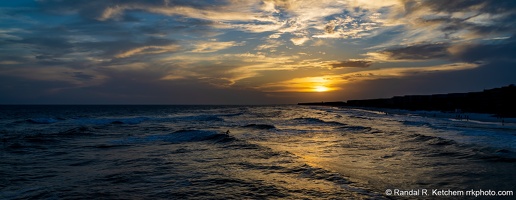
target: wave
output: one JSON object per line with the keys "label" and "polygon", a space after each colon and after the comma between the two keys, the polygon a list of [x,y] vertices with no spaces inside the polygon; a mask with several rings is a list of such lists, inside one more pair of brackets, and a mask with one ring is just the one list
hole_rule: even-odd
{"label": "wave", "polygon": [[58,122],[59,120],[55,118],[31,118],[33,119],[29,119],[25,120],[26,122],[34,124],[50,124]]}
{"label": "wave", "polygon": [[98,125],[117,124],[128,124],[133,125],[142,123],[142,122],[150,120],[150,118],[146,117],[132,117],[130,118],[89,118],[77,119],[73,121],[77,124],[89,124]]}
{"label": "wave", "polygon": [[180,131],[176,131],[173,133],[166,135],[166,140],[164,141],[173,142],[187,142],[200,141],[210,139],[212,139],[216,137],[225,136],[230,136],[225,134],[224,134],[217,132],[219,131],[205,130],[178,130]]}
{"label": "wave", "polygon": [[474,150],[477,158],[490,162],[499,162],[512,163],[516,163],[516,151],[505,148],[504,148],[482,147],[484,148],[473,148],[473,152]]}
{"label": "wave", "polygon": [[[285,165],[257,163],[241,162],[240,166],[246,169],[263,171],[268,174],[275,173],[292,175],[296,176],[301,179],[307,179],[312,182],[324,181],[325,182],[334,184],[345,190],[343,192],[347,194],[350,192],[362,195],[372,199],[388,199],[381,195],[367,189],[354,186],[351,181],[346,178],[342,175],[338,173],[326,170],[322,168],[314,167],[307,164],[295,165]],[[318,191],[310,191],[306,196],[317,196],[320,198],[329,197],[333,195],[339,195],[339,190],[334,194],[330,194]],[[304,191],[295,191],[297,192],[304,193]],[[344,194],[341,196],[344,197]]]}
{"label": "wave", "polygon": [[345,125],[347,126],[342,126],[336,129],[338,130],[350,132],[369,132],[373,130],[371,127],[357,126]]}
{"label": "wave", "polygon": [[244,112],[239,112],[239,113],[225,114],[218,115],[221,116],[226,117],[230,117],[239,116],[244,114]]}
{"label": "wave", "polygon": [[155,142],[168,142],[173,143],[194,142],[210,140],[220,142],[227,142],[233,140],[234,138],[228,135],[221,133],[217,131],[205,130],[180,130],[169,134],[161,135],[151,135],[143,137],[133,137],[127,138],[122,140],[112,141],[112,143],[117,144],[133,144]]}
{"label": "wave", "polygon": [[0,131],[0,138],[5,147],[8,147],[8,149],[23,149],[27,148],[44,149],[49,148],[49,145],[52,145],[63,142],[70,138],[74,137],[83,136],[90,136],[95,135],[94,131],[87,127],[82,126],[73,128],[63,131],[51,133],[43,133],[39,132],[35,133],[20,133],[10,134],[6,131]]}
{"label": "wave", "polygon": [[324,123],[326,122],[322,120],[317,118],[295,118],[294,120],[296,121],[310,123]]}
{"label": "wave", "polygon": [[294,120],[301,123],[308,124],[317,124],[334,125],[346,125],[346,124],[338,122],[332,121],[326,121],[316,118],[295,118]]}
{"label": "wave", "polygon": [[51,124],[56,123],[62,121],[66,121],[70,122],[74,124],[83,125],[107,125],[111,124],[116,125],[123,124],[134,125],[139,124],[150,121],[157,122],[168,122],[197,121],[201,122],[220,121],[225,121],[220,116],[233,116],[231,115],[208,115],[205,114],[201,115],[186,116],[164,117],[152,117],[140,116],[136,117],[104,118],[78,118],[67,120],[63,118],[33,118],[22,121],[16,123],[22,123],[24,122],[34,124]]}
{"label": "wave", "polygon": [[89,127],[84,126],[80,126],[78,127],[72,128],[65,131],[60,132],[53,135],[62,136],[89,136],[94,135],[94,130],[93,130]]}
{"label": "wave", "polygon": [[[135,125],[140,124],[146,122],[176,122],[193,121],[206,122],[225,121],[218,115],[206,115],[201,115],[188,116],[166,117],[148,117],[144,116],[132,117],[108,118],[79,118],[70,120],[69,122],[79,125],[124,125],[122,124],[131,125]],[[34,124],[51,124],[66,119],[44,118],[37,118],[35,119],[30,119],[25,121]]]}
{"label": "wave", "polygon": [[277,128],[273,125],[265,124],[249,124],[242,127],[247,128],[260,129],[264,130],[275,129]]}
{"label": "wave", "polygon": [[198,115],[194,116],[190,116],[178,117],[170,118],[171,120],[188,121],[224,121],[224,119],[220,118],[219,115]]}
{"label": "wave", "polygon": [[427,122],[410,121],[409,121],[405,120],[406,121],[399,121],[403,123],[402,124],[410,126],[431,126],[431,124]]}
{"label": "wave", "polygon": [[449,145],[456,144],[456,142],[452,140],[446,139],[440,137],[423,135],[421,134],[413,134],[409,137],[412,137],[413,141],[422,142],[424,142],[430,145],[439,145],[437,146],[445,145]]}
{"label": "wave", "polygon": [[290,169],[286,172],[289,173],[297,174],[313,179],[320,180],[324,180],[335,183],[341,185],[350,183],[350,181],[346,179],[341,175],[337,173],[331,172],[324,169],[313,167],[306,164],[303,164],[305,165],[295,167],[291,169]]}
{"label": "wave", "polygon": [[[492,147],[473,144],[461,144],[456,142],[456,141],[434,136],[430,136],[419,134],[413,134],[409,135],[410,141],[428,145],[427,147],[422,147],[422,154],[429,157],[443,157],[457,159],[480,160],[489,162],[493,162],[516,163],[516,153],[508,149],[502,148],[494,148]],[[414,149],[409,149],[410,151],[414,151]]]}
{"label": "wave", "polygon": [[359,116],[351,115],[347,117],[352,118],[361,119],[368,120],[374,120],[372,118],[361,116]]}
{"label": "wave", "polygon": [[480,156],[480,158],[486,161],[492,162],[509,163],[516,163],[516,158],[504,155],[495,154],[493,155],[484,155]]}
{"label": "wave", "polygon": [[297,166],[270,165],[268,165],[261,163],[260,164],[256,163],[243,162],[238,164],[245,169],[260,170],[264,170],[268,173],[296,174],[296,175],[311,179],[320,180],[324,180],[335,183],[340,185],[343,184],[347,184],[351,183],[351,182],[338,173],[331,172],[327,170],[320,168],[309,166],[311,165],[304,164]]}

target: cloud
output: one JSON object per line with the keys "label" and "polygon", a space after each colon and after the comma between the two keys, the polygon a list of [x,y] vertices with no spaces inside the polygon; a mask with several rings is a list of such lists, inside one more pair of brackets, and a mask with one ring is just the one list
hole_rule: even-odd
{"label": "cloud", "polygon": [[292,38],[291,41],[293,44],[298,46],[302,45],[306,42],[310,40],[308,37],[302,37],[300,38]]}
{"label": "cloud", "polygon": [[415,19],[422,24],[414,23],[415,27],[424,26],[430,23],[435,24],[437,28],[445,33],[449,37],[463,37],[467,34],[467,39],[480,38],[488,35],[514,32],[515,27],[508,25],[515,22],[516,3],[512,1],[482,0],[457,0],[452,2],[441,0],[428,0],[420,1],[404,0],[404,9],[406,17]]}
{"label": "cloud", "polygon": [[[289,40],[295,45],[302,45],[314,38],[360,38],[374,35],[373,31],[383,24],[378,21],[380,14],[376,11],[384,6],[393,6],[393,1],[372,4],[365,1],[346,1],[316,0],[299,1],[293,0],[278,1],[274,0],[262,1],[249,0],[241,1],[193,1],[179,0],[175,1],[163,0],[140,1],[134,0],[120,1],[110,0],[95,2],[83,0],[69,1],[48,0],[37,2],[48,12],[66,15],[77,14],[91,21],[86,22],[94,25],[94,20],[98,20],[95,25],[106,24],[113,24],[116,29],[119,21],[131,22],[142,19],[138,12],[149,13],[172,17],[166,20],[175,25],[163,27],[169,30],[159,30],[150,26],[140,29],[141,33],[149,34],[153,36],[166,37],[175,32],[187,29],[189,33],[201,34],[205,32],[213,32],[213,30],[226,30],[231,29],[255,33],[271,32],[274,37],[268,38],[275,40]],[[134,35],[127,38],[129,40],[140,36]],[[286,33],[288,37],[280,38]],[[196,20],[203,23],[192,22]],[[142,46],[150,46],[148,43]],[[101,30],[109,30],[105,28]]]}
{"label": "cloud", "polygon": [[316,34],[312,37],[317,38],[337,38],[356,39],[360,38],[367,37],[374,35],[373,31],[378,28],[382,26],[382,22],[375,19],[382,14],[378,13],[369,12],[371,13],[366,13],[359,16],[346,16],[345,18],[339,17],[334,17],[335,19],[331,20],[327,23],[326,23],[322,29],[324,31],[319,34]]}
{"label": "cloud", "polygon": [[18,29],[12,29],[10,30],[0,30],[0,38],[4,39],[5,40],[22,40],[22,38],[18,36],[17,37],[17,32],[21,31]]}
{"label": "cloud", "polygon": [[149,7],[172,7],[176,6],[183,7],[189,7],[202,8],[225,4],[225,2],[209,1],[200,1],[178,0],[170,1],[172,0],[148,0],[144,1],[136,0],[126,0],[122,1],[112,0],[97,1],[81,0],[66,1],[58,0],[47,0],[43,1],[38,1],[42,9],[50,13],[57,13],[64,14],[77,13],[87,18],[94,19],[106,19],[120,17],[126,9],[135,9]]}
{"label": "cloud", "polygon": [[269,50],[271,52],[275,52],[279,46],[284,45],[282,41],[268,39],[267,41],[259,45],[255,48],[255,50],[260,51],[265,50]]}
{"label": "cloud", "polygon": [[0,103],[45,104],[159,104],[264,104],[277,103],[278,99],[267,97],[264,93],[254,90],[243,90],[236,88],[218,88],[211,85],[194,80],[189,79],[169,80],[159,80],[158,77],[162,74],[155,71],[106,71],[111,77],[99,85],[92,85],[85,87],[72,87],[60,81],[44,80],[22,79],[17,78],[0,74],[0,92],[5,95],[0,95]]}
{"label": "cloud", "polygon": [[193,46],[195,46],[193,50],[191,50],[191,52],[200,53],[208,53],[215,52],[229,48],[236,46],[242,46],[246,43],[244,42],[240,42],[240,43],[233,41],[223,42],[219,42],[214,41],[210,42],[198,42]]}
{"label": "cloud", "polygon": [[[177,54],[164,58],[160,62],[165,64],[174,66],[167,71],[162,79],[167,80],[183,79],[187,78],[193,80],[197,80],[214,85],[218,87],[242,87],[251,88],[255,85],[264,82],[258,78],[267,79],[261,76],[265,73],[273,71],[284,71],[293,70],[307,66],[314,65],[314,63],[295,63],[300,58],[297,56],[275,55],[266,55],[262,53],[250,54],[252,53],[222,54],[200,54],[194,52],[190,53]],[[245,80],[251,78],[255,79],[253,81]]]}
{"label": "cloud", "polygon": [[477,68],[480,64],[470,63],[454,63],[452,64],[447,64],[431,66],[419,67],[406,67],[388,68],[372,70],[356,72],[349,73],[341,75],[342,79],[348,81],[358,81],[373,80],[391,78],[397,78],[408,77],[416,75],[441,72],[459,71],[472,69]]}
{"label": "cloud", "polygon": [[180,47],[181,46],[173,44],[175,45],[159,46],[146,46],[134,48],[116,55],[115,54],[115,58],[125,58],[130,57],[136,55],[155,54],[166,53],[174,52],[180,49]]}
{"label": "cloud", "polygon": [[[406,7],[411,9],[410,11],[416,10],[424,8],[428,8],[432,10],[432,11],[447,12],[451,13],[456,12],[461,12],[465,10],[475,11],[487,13],[496,13],[509,12],[513,11],[516,7],[516,3],[512,1],[485,0],[457,0],[452,2],[444,0],[424,0],[418,4],[411,6]],[[413,1],[408,1],[404,1],[406,5],[415,2]]]}
{"label": "cloud", "polygon": [[365,68],[369,67],[372,63],[372,61],[364,60],[350,60],[346,61],[342,61],[337,63],[332,64],[332,67],[335,68],[346,68],[350,67],[355,68]]}
{"label": "cloud", "polygon": [[81,71],[77,72],[73,72],[72,74],[72,77],[74,77],[80,80],[91,80],[95,78],[95,76],[93,75],[87,74],[83,72],[79,72]]}
{"label": "cloud", "polygon": [[102,84],[108,77],[95,69],[75,69],[67,67],[25,67],[23,68],[14,68],[4,69],[0,70],[0,75],[5,76],[13,77],[17,77],[28,80],[32,80],[54,82],[60,82],[62,87],[84,87]]}
{"label": "cloud", "polygon": [[387,79],[405,79],[409,77],[419,76],[427,74],[446,73],[457,71],[470,70],[477,68],[480,64],[466,63],[455,63],[453,64],[448,64],[420,67],[413,67],[407,68],[401,67],[369,70],[363,71],[329,75],[314,76],[300,77],[282,81],[269,83],[256,87],[258,89],[267,92],[316,92],[315,88],[318,86],[323,86],[328,88],[331,90],[342,88],[346,88],[347,85],[355,84],[358,82],[371,81]]}
{"label": "cloud", "polygon": [[[280,33],[294,33],[299,36],[311,37],[305,32],[310,29],[316,30],[321,33],[327,32],[331,34],[313,34],[319,37],[343,38],[350,37],[356,38],[366,36],[365,32],[369,32],[380,24],[372,20],[377,17],[378,13],[367,13],[350,12],[351,8],[358,6],[371,7],[378,9],[380,4],[372,4],[361,1],[331,1],[327,0],[319,1],[314,0],[300,1],[238,1],[202,3],[195,1],[134,1],[134,0],[118,2],[108,0],[96,3],[80,1],[73,3],[58,4],[54,1],[44,2],[49,7],[54,6],[64,11],[65,9],[74,10],[88,17],[103,21],[124,19],[122,18],[132,11],[142,11],[170,16],[181,16],[186,18],[203,20],[215,22],[210,26],[220,28],[235,28],[251,32],[265,32],[272,31]],[[337,23],[333,27],[337,33],[329,32],[327,27],[319,25],[326,22],[333,17]],[[342,20],[337,14],[347,14],[348,18]],[[358,28],[362,29],[359,31],[351,31]],[[383,6],[393,5],[388,3]],[[350,14],[354,19],[349,19]]]}
{"label": "cloud", "polygon": [[[21,8],[0,8],[0,75],[23,82],[52,83],[51,88],[62,88],[58,91],[93,88],[103,91],[101,95],[108,96],[111,89],[116,90],[116,81],[137,85],[142,83],[141,89],[155,86],[165,91],[182,83],[192,84],[199,88],[248,89],[266,91],[304,91],[313,89],[315,83],[323,84],[305,77],[326,77],[326,87],[335,89],[342,88],[348,83],[393,79],[408,80],[421,74],[465,72],[480,64],[491,67],[490,63],[514,61],[516,5],[513,1],[483,0],[389,0],[379,1],[357,0],[231,0],[217,1],[165,0],[106,0],[102,1],[80,0],[40,0]],[[127,98],[138,93],[126,90]],[[120,99],[124,96],[123,92],[116,92]],[[137,77],[137,81],[125,80]],[[104,84],[110,89],[101,89]]]}
{"label": "cloud", "polygon": [[400,61],[421,60],[440,59],[447,58],[449,55],[448,49],[450,45],[445,43],[437,43],[433,44],[416,44],[408,46],[400,47],[392,47],[392,48],[377,52],[370,52],[365,54],[370,57],[370,59],[382,61]]}
{"label": "cloud", "polygon": [[516,57],[513,55],[516,55],[516,36],[512,35],[510,38],[502,39],[501,41],[497,41],[493,43],[479,43],[461,44],[450,47],[450,52],[453,56],[454,59],[463,61],[467,62],[490,61],[490,62],[497,61],[516,61]]}

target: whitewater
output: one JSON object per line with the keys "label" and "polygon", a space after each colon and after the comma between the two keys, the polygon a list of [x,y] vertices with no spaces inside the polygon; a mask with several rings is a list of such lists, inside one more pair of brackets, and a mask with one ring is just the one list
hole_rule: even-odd
{"label": "whitewater", "polygon": [[[5,105],[0,107],[0,199],[300,199],[389,199],[482,198],[486,196],[432,196],[432,190],[452,195],[454,191],[515,191],[516,180],[516,124],[510,122],[500,123],[437,117],[416,112],[389,112],[384,110],[288,105],[250,106],[188,106],[84,105],[80,106],[62,105]],[[491,196],[491,198],[514,198],[514,196]],[[430,195],[422,195],[422,191],[429,191]]]}

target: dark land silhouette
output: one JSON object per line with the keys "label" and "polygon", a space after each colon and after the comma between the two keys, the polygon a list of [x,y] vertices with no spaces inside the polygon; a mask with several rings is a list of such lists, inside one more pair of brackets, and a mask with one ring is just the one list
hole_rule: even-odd
{"label": "dark land silhouette", "polygon": [[359,100],[349,100],[346,102],[341,101],[331,102],[322,102],[300,103],[297,105],[312,105],[335,106],[364,107],[384,108],[413,110],[421,110],[451,112],[459,112],[482,113],[494,114],[499,117],[516,117],[516,86],[512,84],[510,85],[499,88],[489,89],[479,92],[458,93],[423,95],[415,95],[397,96],[390,98],[371,99]]}

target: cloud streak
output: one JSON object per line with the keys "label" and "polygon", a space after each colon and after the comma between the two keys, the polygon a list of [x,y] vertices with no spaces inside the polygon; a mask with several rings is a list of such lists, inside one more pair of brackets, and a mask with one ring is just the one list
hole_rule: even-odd
{"label": "cloud streak", "polygon": [[427,60],[445,58],[449,57],[449,51],[448,53],[449,44],[441,43],[437,43],[433,44],[418,44],[401,47],[392,47],[392,48],[377,52],[370,52],[365,55],[370,56],[373,60],[387,61],[396,61],[401,62],[399,61],[423,60]]}
{"label": "cloud streak", "polygon": [[349,61],[344,61],[332,64],[332,67],[335,68],[345,68],[349,67],[354,68],[366,68],[372,65],[372,61],[362,60],[347,60]]}
{"label": "cloud streak", "polygon": [[168,53],[177,51],[181,48],[180,47],[179,45],[170,45],[166,46],[147,46],[139,47],[125,51],[119,54],[115,55],[115,58],[125,58],[137,55],[153,54]]}

